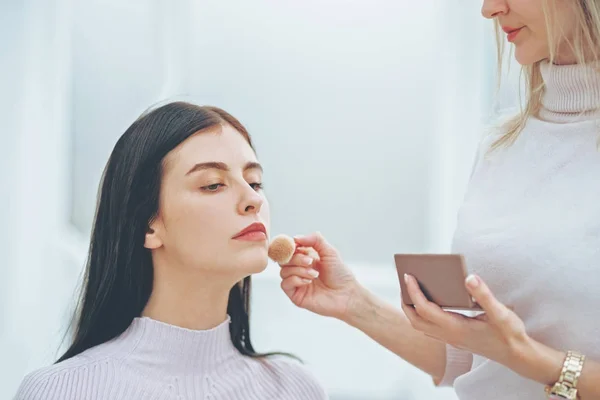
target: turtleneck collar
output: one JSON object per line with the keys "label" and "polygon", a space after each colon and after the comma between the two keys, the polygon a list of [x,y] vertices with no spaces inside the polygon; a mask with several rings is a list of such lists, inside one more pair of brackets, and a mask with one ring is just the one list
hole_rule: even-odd
{"label": "turtleneck collar", "polygon": [[226,320],[214,328],[206,330],[192,330],[157,321],[147,317],[141,317],[135,318],[130,326],[118,339],[123,347],[127,347],[130,352],[127,359],[134,362],[149,365],[161,366],[166,370],[175,373],[183,371],[199,371],[212,369],[227,359],[242,356],[233,345],[229,331],[230,319],[229,315]]}
{"label": "turtleneck collar", "polygon": [[542,108],[540,112],[540,118],[550,122],[566,123],[586,119],[591,119],[600,115],[600,63],[590,64],[556,65],[546,61],[541,64],[541,73],[545,86],[545,90],[542,100]]}

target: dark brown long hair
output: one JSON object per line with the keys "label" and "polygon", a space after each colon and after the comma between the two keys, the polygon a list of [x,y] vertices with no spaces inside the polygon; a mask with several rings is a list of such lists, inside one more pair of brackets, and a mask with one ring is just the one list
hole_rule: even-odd
{"label": "dark brown long hair", "polygon": [[[199,106],[184,102],[172,102],[143,114],[129,127],[116,143],[103,173],[82,290],[78,306],[73,322],[73,340],[70,346],[57,362],[68,359],[92,347],[111,340],[125,331],[136,317],[140,316],[150,297],[153,285],[153,266],[150,251],[143,246],[148,226],[157,215],[164,159],[167,154],[186,139],[199,131],[223,124],[229,124],[239,132],[254,149],[250,136],[242,124],[230,114],[216,107]],[[251,342],[249,322],[251,278],[247,277],[232,287],[230,291],[227,311],[231,318],[229,327],[232,342],[241,354],[252,357],[263,357],[274,353],[260,354],[255,351]]]}

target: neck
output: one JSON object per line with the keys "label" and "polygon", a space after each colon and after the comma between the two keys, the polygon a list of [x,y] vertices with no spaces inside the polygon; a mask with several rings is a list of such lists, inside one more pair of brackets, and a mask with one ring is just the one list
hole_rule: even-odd
{"label": "neck", "polygon": [[571,65],[581,63],[588,63],[592,62],[597,61],[596,53],[593,48],[584,46],[579,56],[573,49],[573,40],[564,40],[560,45],[556,55],[552,61],[553,64],[558,65]]}
{"label": "neck", "polygon": [[227,308],[230,290],[233,285],[231,279],[227,279],[222,276],[210,275],[206,269],[194,269],[178,266],[173,263],[158,262],[154,262],[154,280],[152,293],[142,315],[161,322],[193,330],[205,330],[214,328],[224,322],[227,318]]}

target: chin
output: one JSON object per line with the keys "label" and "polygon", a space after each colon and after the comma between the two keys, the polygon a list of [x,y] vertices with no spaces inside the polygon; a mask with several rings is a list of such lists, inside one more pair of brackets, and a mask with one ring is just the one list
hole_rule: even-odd
{"label": "chin", "polygon": [[255,274],[263,272],[266,268],[268,264],[268,259],[263,259],[265,260],[258,260],[255,262],[248,262],[248,273],[251,274]]}
{"label": "chin", "polygon": [[529,66],[534,64],[538,62],[549,58],[549,55],[541,52],[526,48],[529,46],[517,46],[514,53],[516,61],[523,66]]}
{"label": "chin", "polygon": [[256,248],[252,249],[248,249],[245,251],[239,253],[237,262],[234,264],[239,267],[240,272],[246,276],[263,272],[266,268],[268,264],[268,252],[266,248]]}

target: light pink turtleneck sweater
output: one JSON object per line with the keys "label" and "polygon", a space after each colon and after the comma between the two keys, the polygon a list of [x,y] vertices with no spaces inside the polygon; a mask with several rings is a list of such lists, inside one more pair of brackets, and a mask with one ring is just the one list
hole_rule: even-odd
{"label": "light pink turtleneck sweater", "polygon": [[33,372],[26,376],[17,393],[15,400],[229,400],[322,400],[328,398],[323,388],[309,371],[299,363],[280,356],[259,360],[241,355],[231,342],[229,331],[229,319],[214,329],[201,331],[189,330],[143,317],[135,319],[123,334],[109,342],[99,345],[63,362]]}
{"label": "light pink turtleneck sweater", "polygon": [[[600,152],[597,147],[600,131],[598,108],[600,104],[600,74],[587,65],[553,66],[542,64],[542,73],[546,89],[540,119],[531,118],[516,142],[507,148],[485,154],[497,134],[484,138],[463,205],[459,212],[452,252],[464,253],[469,271],[480,275],[502,303],[513,306],[516,312],[523,320],[530,336],[541,343],[563,351],[579,350],[595,361],[600,361]],[[453,385],[460,400],[545,400],[544,385],[524,378],[495,362],[448,346],[446,375],[442,385]]]}

